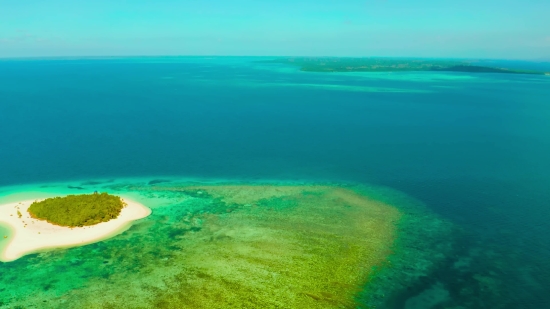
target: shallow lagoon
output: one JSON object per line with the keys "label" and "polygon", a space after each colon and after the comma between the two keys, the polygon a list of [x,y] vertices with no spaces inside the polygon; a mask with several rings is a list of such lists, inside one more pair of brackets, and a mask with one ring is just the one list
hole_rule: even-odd
{"label": "shallow lagoon", "polygon": [[[386,294],[399,294],[405,283],[418,285],[423,274],[437,268],[444,258],[443,253],[452,249],[451,224],[442,220],[411,200],[400,208],[389,204],[404,196],[386,189],[354,185],[331,184],[195,182],[191,183],[155,180],[140,182],[129,180],[100,185],[60,184],[34,187],[34,196],[56,192],[101,190],[133,197],[153,209],[153,215],[134,224],[128,231],[111,239],[83,247],[52,250],[27,256],[16,261],[0,265],[2,287],[0,298],[6,307],[68,307],[189,308],[237,307],[242,308],[331,308],[380,307],[387,302]],[[407,260],[413,253],[419,266],[412,266]]]}

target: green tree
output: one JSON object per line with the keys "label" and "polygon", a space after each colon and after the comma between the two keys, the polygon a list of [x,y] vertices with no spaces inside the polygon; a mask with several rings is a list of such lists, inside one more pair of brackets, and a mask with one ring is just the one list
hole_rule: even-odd
{"label": "green tree", "polygon": [[39,202],[32,203],[28,210],[31,217],[41,220],[45,220],[53,224],[62,226],[75,227],[88,226],[97,224],[101,222],[106,222],[112,219],[117,218],[125,204],[120,197],[106,193],[95,194],[70,195],[63,197],[59,197],[49,198]]}

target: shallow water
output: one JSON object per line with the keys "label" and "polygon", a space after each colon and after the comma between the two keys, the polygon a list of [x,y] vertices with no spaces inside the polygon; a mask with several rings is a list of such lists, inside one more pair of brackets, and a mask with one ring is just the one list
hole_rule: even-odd
{"label": "shallow water", "polygon": [[[136,182],[120,180],[129,177],[146,177],[142,185],[166,185],[171,176],[239,182],[352,183],[375,188],[367,193],[401,209],[428,207],[426,222],[449,222],[454,234],[441,240],[428,237],[428,231],[404,234],[403,243],[426,238],[426,246],[393,256],[411,269],[395,267],[392,275],[400,279],[383,281],[385,269],[357,298],[368,305],[374,295],[389,308],[542,308],[550,306],[546,288],[550,283],[550,247],[547,237],[550,227],[550,140],[550,79],[544,76],[440,73],[306,73],[287,66],[255,63],[256,58],[164,58],[57,61],[0,61],[0,171],[0,186],[61,182],[61,186],[46,188],[20,187],[0,188],[0,195],[14,199],[35,194],[61,194],[85,192],[95,186]],[[20,280],[34,280],[33,265],[40,265],[45,272],[71,267],[71,285],[37,282],[45,298],[69,296],[92,280],[85,273],[100,266],[78,262],[93,252],[118,252],[117,245],[133,243],[122,235],[104,243],[28,257],[2,266],[2,271],[17,270]],[[3,281],[1,294],[8,298],[31,293],[32,285],[8,291]],[[156,198],[143,200],[150,208],[169,202]],[[140,273],[128,263],[120,272]],[[425,253],[436,259],[423,264]],[[126,193],[143,199],[141,193]],[[10,196],[13,190],[26,193]],[[96,184],[97,178],[107,183]]]}
{"label": "shallow water", "polygon": [[[0,266],[2,286],[10,286],[0,291],[0,297],[6,306],[57,308],[61,306],[73,307],[184,308],[239,307],[262,308],[302,308],[381,307],[387,302],[384,295],[399,294],[405,283],[418,283],[425,272],[437,268],[452,250],[451,224],[436,217],[408,198],[403,196],[401,201],[394,200],[401,194],[386,189],[354,185],[277,183],[192,183],[127,180],[106,185],[81,185],[82,189],[70,190],[100,190],[132,197],[152,208],[153,215],[136,223],[128,231],[111,239],[79,248],[61,249],[33,254]],[[43,189],[48,196],[53,190],[66,191],[71,184],[57,184],[47,188],[34,187],[37,195]],[[406,260],[414,254],[416,266]]]}

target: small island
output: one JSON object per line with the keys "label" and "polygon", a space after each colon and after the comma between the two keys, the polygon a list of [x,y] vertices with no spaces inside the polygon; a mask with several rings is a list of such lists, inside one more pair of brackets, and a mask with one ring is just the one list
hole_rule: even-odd
{"label": "small island", "polygon": [[9,235],[4,235],[3,240],[9,242],[0,253],[0,261],[6,262],[15,260],[27,254],[49,249],[79,246],[96,242],[109,238],[121,233],[130,227],[133,221],[146,217],[151,213],[150,209],[136,202],[106,193],[92,193],[94,194],[71,195],[60,197],[47,198],[42,200],[30,200],[0,205],[0,223],[11,231]]}
{"label": "small island", "polygon": [[93,194],[71,195],[64,197],[56,197],[34,202],[30,206],[28,210],[31,217],[40,220],[44,220],[55,225],[71,227],[76,227],[89,226],[115,219],[120,215],[121,211],[126,205],[120,197],[104,193],[99,194],[96,192]]}
{"label": "small island", "polygon": [[281,57],[270,60],[258,61],[264,63],[276,63],[293,65],[299,67],[301,71],[314,72],[399,72],[432,71],[472,73],[492,73],[515,74],[549,75],[549,72],[547,72],[487,66],[482,63],[472,60],[421,59],[415,58],[396,58],[374,57],[351,58],[343,57]]}

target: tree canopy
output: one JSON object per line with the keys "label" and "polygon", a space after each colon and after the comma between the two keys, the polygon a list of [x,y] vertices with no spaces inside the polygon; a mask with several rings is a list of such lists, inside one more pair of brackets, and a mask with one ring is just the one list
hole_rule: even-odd
{"label": "tree canopy", "polygon": [[117,218],[125,204],[120,197],[106,193],[96,193],[92,194],[71,195],[60,197],[49,198],[39,202],[32,203],[28,210],[31,217],[41,220],[45,220],[55,225],[73,227],[89,226],[104,222]]}

